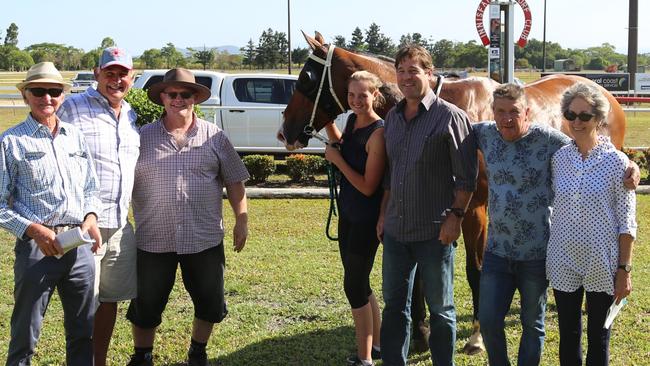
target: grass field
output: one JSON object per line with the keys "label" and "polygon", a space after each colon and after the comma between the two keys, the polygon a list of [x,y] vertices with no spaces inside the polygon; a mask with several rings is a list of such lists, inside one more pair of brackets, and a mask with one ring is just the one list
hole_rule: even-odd
{"label": "grass field", "polygon": [[[211,365],[343,365],[346,356],[354,351],[354,335],[349,310],[342,288],[342,273],[337,245],[323,236],[327,206],[327,200],[250,200],[250,234],[246,249],[240,254],[227,250],[226,294],[230,313],[224,322],[217,326],[208,348]],[[647,365],[650,357],[650,283],[646,280],[650,274],[650,250],[645,239],[649,235],[650,196],[638,196],[639,242],[635,245],[633,279],[634,288],[628,304],[616,321],[611,342],[611,365]],[[192,305],[179,277],[157,334],[155,353],[157,365],[181,365],[188,345],[192,314]],[[13,237],[0,230],[0,359],[5,356],[9,337],[9,321],[12,307],[13,261]],[[56,294],[49,308],[34,362],[38,365],[64,365],[65,349],[61,307]],[[457,350],[462,347],[471,330],[471,297],[464,276],[464,253],[461,241],[455,263],[455,295],[458,317],[458,333]],[[109,356],[112,365],[124,365],[133,347],[128,322],[124,317],[127,304],[119,306],[118,321]],[[547,319],[547,337],[542,365],[557,365],[558,336],[557,319],[553,298],[549,296]],[[521,331],[518,320],[518,298],[516,298],[506,320],[508,345],[512,360],[516,362],[516,352]],[[470,356],[456,354],[456,365],[485,365],[487,361],[485,354]],[[372,275],[372,286],[381,299],[381,246]],[[411,365],[432,365],[426,353],[410,356]],[[232,224],[232,217],[227,210],[226,225]],[[227,235],[226,242],[230,248],[231,235]]]}

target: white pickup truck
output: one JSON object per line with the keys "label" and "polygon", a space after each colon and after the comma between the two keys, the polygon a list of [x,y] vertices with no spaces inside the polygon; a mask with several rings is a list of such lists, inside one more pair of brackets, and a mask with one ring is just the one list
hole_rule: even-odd
{"label": "white pickup truck", "polygon": [[[193,70],[197,82],[211,89],[211,97],[201,105],[207,120],[216,123],[225,131],[237,151],[241,153],[281,154],[287,153],[285,146],[276,139],[276,134],[282,122],[282,114],[295,88],[297,77],[293,75],[252,73],[248,74],[231,74],[212,71]],[[166,70],[145,70],[137,79],[134,84],[134,88],[148,89],[153,83],[161,82]],[[296,152],[313,153],[324,153],[324,146],[322,142],[312,139],[308,147]],[[345,123],[343,119],[339,118],[337,124]]]}

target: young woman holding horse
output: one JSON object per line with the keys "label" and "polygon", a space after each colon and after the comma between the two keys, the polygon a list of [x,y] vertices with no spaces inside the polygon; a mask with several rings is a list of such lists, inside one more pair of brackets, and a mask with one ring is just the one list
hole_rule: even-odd
{"label": "young woman holding horse", "polygon": [[383,130],[383,121],[374,110],[383,100],[378,88],[383,84],[378,77],[366,71],[359,71],[351,75],[348,85],[348,103],[353,112],[349,117],[342,135],[334,123],[326,127],[330,141],[340,143],[340,150],[330,144],[326,149],[325,158],[337,167],[342,174],[338,204],[340,213],[338,231],[340,253],[344,270],[344,291],[352,309],[357,345],[357,354],[348,357],[348,365],[373,365],[372,359],[380,358],[379,348],[381,316],[377,300],[372,291],[369,279],[379,242],[375,230],[383,191],[381,184],[386,160]]}
{"label": "young woman holding horse", "polygon": [[561,110],[570,127],[575,141],[557,151],[552,159],[553,188],[555,196],[551,221],[546,270],[556,301],[560,334],[559,360],[561,365],[582,365],[581,335],[582,331],[582,310],[583,297],[586,291],[588,325],[587,330],[588,348],[586,365],[608,365],[610,330],[603,327],[610,306],[614,300],[618,302],[629,295],[631,288],[631,267],[632,245],[637,229],[635,218],[635,193],[620,184],[629,163],[625,154],[617,150],[608,137],[601,134],[607,127],[607,116],[611,105],[597,88],[579,82],[567,90],[562,99]]}

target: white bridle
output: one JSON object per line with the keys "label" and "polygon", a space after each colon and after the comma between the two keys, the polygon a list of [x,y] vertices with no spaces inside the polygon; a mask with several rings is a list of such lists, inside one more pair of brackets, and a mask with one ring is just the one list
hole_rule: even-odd
{"label": "white bridle", "polygon": [[342,113],[347,112],[338,98],[333,88],[331,70],[331,63],[335,46],[330,44],[327,54],[326,59],[323,59],[311,53],[308,57],[324,66],[317,94],[313,104],[314,104],[309,123],[304,129],[304,133],[308,135],[316,138],[325,143],[328,143],[328,139],[317,132],[313,126],[316,112],[319,101],[323,88],[325,80],[325,76],[327,75],[329,83],[329,89],[333,98],[336,102]]}

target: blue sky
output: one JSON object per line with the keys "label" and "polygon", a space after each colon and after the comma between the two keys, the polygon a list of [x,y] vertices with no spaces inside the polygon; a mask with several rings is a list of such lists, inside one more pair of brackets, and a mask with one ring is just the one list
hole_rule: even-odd
{"label": "blue sky", "polygon": [[[172,41],[177,47],[234,45],[240,47],[252,39],[256,43],[262,31],[268,28],[287,32],[287,0],[228,0],[160,1],[116,0],[97,2],[70,0],[51,2],[32,0],[13,0],[0,11],[0,37],[4,38],[6,29],[12,21],[19,26],[19,47],[23,48],[31,44],[43,42],[61,43],[88,50],[98,46],[107,35],[136,56],[149,48],[159,48]],[[299,30],[311,34],[318,29],[328,41],[341,34],[349,40],[351,31],[357,26],[364,30],[373,22],[379,24],[383,32],[397,42],[402,34],[417,32],[436,41],[443,38],[464,42],[473,39],[480,43],[473,20],[480,0],[416,0],[410,1],[366,0],[291,0],[291,26],[292,48],[307,46]],[[560,43],[563,47],[584,48],[608,42],[614,44],[619,52],[627,53],[628,0],[547,0],[547,40]],[[650,0],[639,0],[639,48],[641,52],[650,52]],[[543,39],[543,0],[527,0],[533,19],[531,38]],[[523,26],[523,14],[519,6],[515,5],[516,39]]]}

